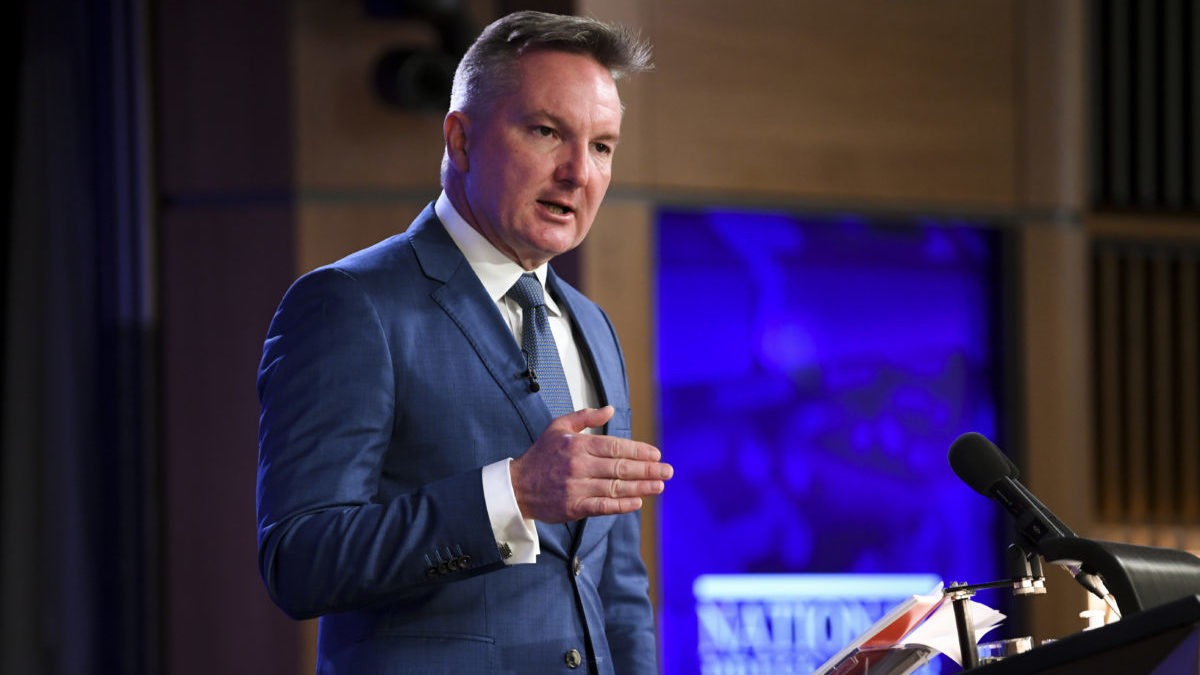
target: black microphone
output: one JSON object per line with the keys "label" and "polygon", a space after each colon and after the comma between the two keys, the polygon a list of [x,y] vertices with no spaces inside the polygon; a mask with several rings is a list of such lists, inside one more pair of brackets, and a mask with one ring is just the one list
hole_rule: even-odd
{"label": "black microphone", "polygon": [[[962,435],[952,443],[947,457],[954,472],[970,487],[981,494],[998,502],[1014,516],[1018,535],[1029,549],[1042,555],[1041,542],[1057,538],[1076,537],[1075,533],[1060,520],[1018,480],[1019,472],[1016,466],[995,444],[979,433],[971,432]],[[1098,576],[1083,571],[1076,565],[1063,565],[1081,586],[1106,602],[1115,612],[1117,604]]]}
{"label": "black microphone", "polygon": [[1007,509],[1016,519],[1017,532],[1027,547],[1040,553],[1040,542],[1048,538],[1069,537],[1075,536],[1074,532],[1064,524],[1019,481],[1019,472],[1015,464],[984,436],[978,433],[971,432],[962,435],[951,445],[948,456],[952,470],[970,487],[981,494],[995,500]]}

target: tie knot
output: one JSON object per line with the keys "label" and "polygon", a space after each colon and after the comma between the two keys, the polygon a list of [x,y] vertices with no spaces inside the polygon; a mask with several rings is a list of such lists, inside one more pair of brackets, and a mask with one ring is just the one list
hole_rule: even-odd
{"label": "tie knot", "polygon": [[506,295],[514,300],[525,310],[545,304],[541,284],[533,273],[522,274]]}

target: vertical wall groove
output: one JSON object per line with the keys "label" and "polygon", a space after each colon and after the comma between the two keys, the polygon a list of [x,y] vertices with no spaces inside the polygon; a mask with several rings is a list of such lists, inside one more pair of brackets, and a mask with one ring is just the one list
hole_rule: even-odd
{"label": "vertical wall groove", "polygon": [[1124,473],[1121,466],[1122,457],[1123,419],[1120,414],[1122,399],[1123,380],[1120,368],[1121,360],[1118,337],[1120,333],[1119,303],[1115,302],[1120,286],[1120,261],[1114,251],[1103,247],[1094,257],[1092,266],[1097,298],[1095,313],[1096,334],[1104,339],[1099,339],[1095,353],[1098,359],[1095,397],[1098,409],[1095,416],[1098,426],[1096,437],[1098,446],[1097,470],[1098,484],[1095,493],[1099,497],[1098,513],[1104,521],[1120,520],[1124,513],[1122,477]]}
{"label": "vertical wall groove", "polygon": [[1150,363],[1147,371],[1150,381],[1148,402],[1150,486],[1151,514],[1155,522],[1172,522],[1177,511],[1175,478],[1178,474],[1178,464],[1175,456],[1178,450],[1175,443],[1173,367],[1179,355],[1173,353],[1173,335],[1170,316],[1172,275],[1169,259],[1159,251],[1149,257],[1148,283],[1150,315],[1148,321],[1150,337],[1148,341]]}
{"label": "vertical wall groove", "polygon": [[1094,244],[1092,256],[1093,334],[1096,374],[1096,488],[1098,513],[1106,522],[1131,525],[1200,525],[1200,263],[1200,245],[1150,244],[1101,239]]}
{"label": "vertical wall groove", "polygon": [[1199,228],[1193,214],[1200,213],[1200,60],[1200,4],[1193,0],[1096,0],[1090,4],[1092,129],[1090,207],[1099,220],[1110,219],[1101,233],[1093,232],[1091,271],[1093,350],[1096,371],[1094,472],[1097,515],[1108,524],[1135,528],[1200,524],[1200,265]]}
{"label": "vertical wall groove", "polygon": [[1194,121],[1200,112],[1200,4],[1187,0],[1098,0],[1092,5],[1094,110],[1093,200],[1099,209],[1147,212],[1195,212],[1200,209],[1200,131]]}
{"label": "vertical wall groove", "polygon": [[1131,255],[1124,260],[1125,276],[1120,298],[1124,304],[1124,339],[1122,361],[1126,382],[1124,393],[1123,412],[1126,419],[1124,442],[1125,489],[1128,497],[1128,518],[1137,523],[1145,522],[1148,514],[1148,482],[1146,436],[1146,358],[1145,261],[1140,255]]}
{"label": "vertical wall groove", "polygon": [[1179,290],[1176,301],[1180,350],[1178,407],[1180,423],[1179,438],[1181,477],[1181,515],[1186,522],[1200,523],[1200,345],[1200,255],[1193,251],[1179,262]]}

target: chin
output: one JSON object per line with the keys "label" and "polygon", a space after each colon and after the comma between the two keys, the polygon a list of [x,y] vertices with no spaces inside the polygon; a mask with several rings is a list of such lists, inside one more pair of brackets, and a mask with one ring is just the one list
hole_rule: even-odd
{"label": "chin", "polygon": [[577,247],[583,240],[583,236],[580,236],[574,228],[571,228],[570,232],[556,231],[544,237],[538,242],[537,248],[546,253],[553,255],[558,255],[569,251]]}

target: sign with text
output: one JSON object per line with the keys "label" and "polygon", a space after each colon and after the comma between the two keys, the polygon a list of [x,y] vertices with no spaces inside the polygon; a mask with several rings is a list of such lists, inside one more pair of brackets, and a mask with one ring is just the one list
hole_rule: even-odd
{"label": "sign with text", "polygon": [[[998,509],[964,487],[948,465],[949,444],[969,430],[994,438],[1002,427],[1002,234],[977,221],[683,207],[659,211],[657,236],[656,357],[661,437],[657,441],[676,474],[658,503],[661,596],[658,605],[664,675],[811,672],[901,595],[928,592],[933,584],[917,582],[869,598],[854,590],[876,588],[864,579],[923,574],[970,584],[1000,577],[1005,547]],[[717,592],[733,580],[762,577],[765,581],[737,582],[740,594]],[[815,579],[803,595],[785,578]],[[748,584],[767,584],[760,593],[745,593]],[[849,574],[856,581],[845,587],[833,581]],[[811,589],[842,589],[822,596]]]}
{"label": "sign with text", "polygon": [[913,595],[927,593],[941,581],[936,575],[900,575],[814,574],[768,575],[702,575],[695,580],[694,587],[700,672],[707,675],[809,674],[857,637],[894,606]]}

